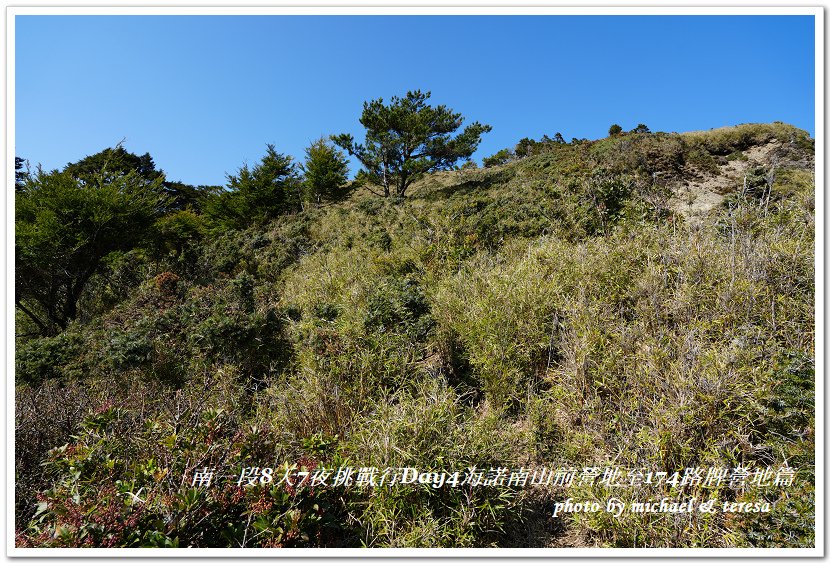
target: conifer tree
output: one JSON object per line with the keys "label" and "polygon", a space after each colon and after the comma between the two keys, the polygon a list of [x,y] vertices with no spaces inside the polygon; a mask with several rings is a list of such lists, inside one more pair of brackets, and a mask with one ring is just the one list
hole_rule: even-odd
{"label": "conifer tree", "polygon": [[366,177],[383,187],[383,196],[391,196],[393,189],[397,197],[404,197],[411,184],[428,172],[452,169],[459,159],[469,159],[479,145],[481,135],[491,130],[490,126],[474,122],[453,138],[453,135],[462,125],[463,117],[442,104],[435,107],[427,105],[431,92],[409,91],[404,98],[393,97],[387,106],[382,99],[365,102],[360,122],[366,129],[366,138],[364,144],[356,143],[352,135],[344,134],[332,137],[333,141],[362,163]]}
{"label": "conifer tree", "polygon": [[344,154],[331,145],[326,139],[320,138],[305,149],[306,159],[301,167],[304,173],[304,184],[309,198],[318,203],[324,200],[332,201],[340,198],[344,193],[344,187],[348,178],[348,164]]}

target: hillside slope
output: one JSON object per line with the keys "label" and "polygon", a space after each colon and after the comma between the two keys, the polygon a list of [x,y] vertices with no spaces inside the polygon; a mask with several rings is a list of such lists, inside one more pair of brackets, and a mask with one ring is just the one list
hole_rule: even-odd
{"label": "hillside slope", "polygon": [[[435,173],[419,182],[405,201],[378,198],[359,186],[344,202],[314,207],[260,227],[208,237],[159,261],[130,253],[99,281],[86,303],[87,313],[60,335],[18,342],[16,361],[16,511],[19,546],[432,546],[793,547],[814,545],[814,143],[805,132],[777,122],[682,134],[632,133],[581,144],[539,144],[534,155],[492,168]],[[568,498],[605,505],[612,496],[630,504],[668,497],[770,504],[770,513],[568,513],[553,517],[554,507]],[[408,467],[427,473],[483,470],[489,484],[371,486],[373,471]],[[323,468],[354,468],[352,484],[307,487],[282,477]],[[612,470],[667,472],[660,483],[612,486],[601,479]],[[782,467],[798,469],[791,486],[736,482],[732,475],[768,469],[780,477]],[[498,470],[561,470],[558,482],[519,486]],[[246,467],[274,467],[274,480],[240,488],[237,478]],[[667,481],[688,468],[725,470],[720,481]],[[217,467],[211,487],[197,486],[196,473]]]}

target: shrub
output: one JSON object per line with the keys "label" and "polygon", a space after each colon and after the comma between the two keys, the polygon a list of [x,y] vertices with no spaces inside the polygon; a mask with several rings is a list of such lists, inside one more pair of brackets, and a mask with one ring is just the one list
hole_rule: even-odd
{"label": "shrub", "polygon": [[485,168],[489,168],[495,166],[503,165],[509,161],[512,155],[510,149],[503,149],[492,155],[483,159],[483,164]]}
{"label": "shrub", "polygon": [[15,378],[18,383],[36,384],[44,380],[53,379],[63,379],[81,376],[84,372],[84,364],[82,359],[83,349],[83,339],[80,334],[74,331],[67,331],[56,336],[36,339],[18,346],[16,357]]}
{"label": "shrub", "polygon": [[[247,442],[264,438],[256,427],[237,433],[235,417],[223,409],[210,407],[216,400],[183,403],[177,396],[175,409],[162,410],[145,422],[137,418],[138,412],[115,406],[105,406],[87,416],[77,437],[70,443],[51,451],[45,464],[53,485],[39,496],[37,509],[29,524],[18,528],[17,546],[84,547],[215,547],[219,546],[274,547],[337,545],[343,518],[334,516],[342,509],[340,498],[324,489],[296,488],[276,482],[271,486],[240,487],[234,479],[217,474],[215,485],[203,488],[190,486],[195,472],[203,466],[235,471],[251,462],[242,453]],[[299,459],[298,465],[313,468],[318,464],[314,459]],[[129,450],[133,454],[126,459],[122,455]],[[215,382],[207,388],[216,393]],[[195,389],[187,390],[192,400]]]}

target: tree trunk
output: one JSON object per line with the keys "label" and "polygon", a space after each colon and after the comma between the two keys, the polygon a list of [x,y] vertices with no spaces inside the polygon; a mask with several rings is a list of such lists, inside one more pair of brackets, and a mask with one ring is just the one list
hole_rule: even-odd
{"label": "tree trunk", "polygon": [[37,325],[41,332],[41,334],[47,334],[48,332],[47,326],[32,312],[24,306],[20,300],[17,300],[16,303],[17,307],[33,321]]}
{"label": "tree trunk", "polygon": [[397,188],[397,195],[401,198],[405,197],[405,193],[408,187],[407,176],[402,174],[399,181]]}
{"label": "tree trunk", "polygon": [[384,158],[382,165],[382,176],[384,192],[384,197],[389,197],[390,195],[389,177],[388,176],[386,159]]}

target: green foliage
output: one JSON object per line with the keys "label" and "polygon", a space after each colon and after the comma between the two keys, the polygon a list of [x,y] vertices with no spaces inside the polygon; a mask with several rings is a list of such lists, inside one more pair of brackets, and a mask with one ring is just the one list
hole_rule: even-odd
{"label": "green foliage", "polygon": [[604,170],[600,169],[594,171],[587,181],[587,194],[599,219],[602,231],[608,233],[609,224],[619,219],[627,200],[633,191],[634,183],[632,179],[617,175],[611,174]]}
{"label": "green foliage", "polygon": [[274,146],[269,144],[265,154],[259,163],[251,167],[244,163],[236,175],[228,175],[228,189],[214,196],[207,202],[206,213],[217,230],[243,229],[253,224],[261,224],[281,215],[298,211],[300,207],[301,184],[291,157],[277,152]]}
{"label": "green foliage", "polygon": [[183,304],[178,313],[188,324],[188,330],[182,331],[194,356],[204,356],[227,363],[233,363],[239,366],[245,374],[254,379],[260,379],[270,372],[275,371],[286,361],[286,346],[282,338],[282,322],[276,309],[267,305],[258,307],[254,294],[253,279],[245,272],[219,287],[219,291],[204,292],[198,298]]}
{"label": "green foliage", "polygon": [[[187,401],[177,397],[174,409],[155,402],[151,407],[154,413],[144,426],[135,426],[136,410],[108,405],[88,414],[73,442],[51,450],[44,465],[54,481],[49,489],[38,496],[38,505],[30,524],[17,535],[18,546],[36,545],[54,547],[219,547],[291,547],[323,545],[342,535],[336,514],[341,510],[339,498],[329,492],[310,487],[296,488],[281,484],[241,487],[217,474],[217,484],[209,488],[192,488],[189,481],[202,466],[215,467],[228,462],[231,470],[241,469],[247,462],[247,447],[265,439],[263,428],[250,427],[243,433],[233,432],[236,417],[193,388],[187,390]],[[206,379],[207,388],[215,394],[225,393],[218,385],[222,378]],[[298,458],[297,466],[313,469],[319,464],[315,459]],[[190,424],[179,427],[180,416],[185,415]],[[132,451],[130,460],[122,460],[121,452]]]}
{"label": "green foliage", "polygon": [[153,349],[153,344],[146,331],[139,328],[139,330],[122,333],[117,333],[109,340],[106,352],[106,358],[116,370],[124,370],[149,364],[152,357]]}
{"label": "green foliage", "polygon": [[91,184],[110,183],[120,177],[135,174],[147,182],[159,181],[164,179],[164,173],[156,168],[153,160],[148,152],[141,156],[130,153],[120,144],[113,148],[107,148],[100,152],[86,157],[75,163],[66,164],[64,171],[84,185]]}
{"label": "green foliage", "polygon": [[365,144],[356,143],[350,133],[332,137],[334,142],[359,159],[371,181],[382,186],[386,197],[390,196],[393,185],[397,197],[403,198],[411,184],[428,172],[451,169],[459,159],[470,157],[478,146],[482,134],[490,131],[492,127],[475,122],[453,137],[463,122],[462,116],[443,105],[434,107],[426,104],[431,94],[418,91],[409,91],[405,98],[393,97],[389,105],[384,105],[382,98],[365,103],[360,122],[367,130]]}
{"label": "green foliage", "polygon": [[223,189],[219,186],[194,186],[178,181],[164,181],[163,186],[164,193],[168,196],[168,203],[165,209],[167,213],[188,210],[202,211],[208,199],[213,195],[220,193]]}
{"label": "green foliage", "polygon": [[16,356],[15,375],[17,381],[31,384],[45,380],[56,378],[65,378],[75,376],[80,376],[84,373],[83,362],[78,360],[83,354],[82,338],[77,333],[69,332],[64,332],[52,337],[47,337],[33,340],[25,343],[18,348]]}
{"label": "green foliage", "polygon": [[[516,441],[522,439],[517,431],[501,426],[493,416],[479,414],[464,405],[457,394],[434,379],[427,379],[415,391],[398,393],[386,400],[373,403],[372,413],[342,446],[376,466],[413,467],[443,471],[449,468],[488,467],[499,464],[515,447]],[[473,547],[494,545],[508,534],[508,528],[518,522],[518,491],[507,486],[482,488],[460,487],[432,488],[429,484],[416,487],[379,489],[368,496],[366,506],[355,513],[363,531],[362,544],[371,547]]]}
{"label": "green foliage", "polygon": [[522,158],[533,155],[537,142],[531,139],[527,138],[522,138],[516,146],[514,150],[516,157]]}
{"label": "green foliage", "polygon": [[508,162],[512,155],[510,149],[502,149],[493,155],[484,158],[482,162],[485,168],[502,165]]}
{"label": "green foliage", "polygon": [[100,269],[105,259],[113,252],[129,250],[143,241],[150,227],[161,212],[165,200],[160,191],[160,179],[146,180],[133,171],[122,174],[111,174],[104,166],[98,175],[85,175],[82,180],[65,171],[47,173],[39,170],[16,195],[15,249],[16,253],[16,304],[44,334],[53,334],[63,329],[78,316],[78,303],[88,282]]}
{"label": "green foliage", "polygon": [[615,136],[620,135],[623,131],[622,127],[620,125],[616,124],[612,124],[610,127],[608,132],[609,136]]}
{"label": "green foliage", "polygon": [[86,157],[75,163],[68,164],[63,170],[83,184],[105,182],[110,182],[117,178],[134,173],[147,182],[161,181],[162,191],[166,196],[164,208],[165,212],[182,210],[187,208],[200,209],[209,194],[216,191],[216,186],[193,186],[176,181],[166,181],[164,171],[156,169],[155,162],[149,153],[140,156],[129,152],[120,144],[113,148],[107,148],[100,152]]}
{"label": "green foliage", "polygon": [[790,461],[794,465],[809,463],[812,448],[803,446],[803,441],[815,421],[815,413],[813,408],[815,373],[812,359],[801,352],[784,351],[778,359],[771,376],[772,386],[768,389],[768,394],[762,401],[766,416],[762,427],[767,439],[780,440],[780,446],[791,455],[795,454],[800,457]]}
{"label": "green foliage", "polygon": [[413,339],[423,340],[426,336],[433,323],[430,313],[430,306],[416,280],[408,278],[395,278],[379,287],[369,295],[367,303],[367,312],[364,323],[367,330],[396,331],[408,333]]}
{"label": "green foliage", "polygon": [[306,160],[302,167],[306,192],[313,201],[319,203],[323,200],[334,201],[341,199],[346,192],[345,187],[348,177],[348,164],[344,154],[330,145],[325,139],[321,138],[310,145],[306,150]]}
{"label": "green foliage", "polygon": [[195,263],[187,273],[200,283],[206,284],[218,279],[222,280],[244,272],[270,282],[275,281],[285,268],[313,249],[313,241],[309,240],[307,217],[298,214],[287,221],[272,223],[270,230],[263,231],[261,227],[253,226],[241,231],[232,230],[204,240],[201,244],[191,250]]}
{"label": "green foliage", "polygon": [[25,159],[15,156],[15,190],[20,191],[24,186],[30,175],[28,162]]}
{"label": "green foliage", "polygon": [[207,233],[208,226],[204,217],[189,209],[185,209],[166,214],[156,221],[154,231],[155,251],[162,256],[166,255],[185,260],[187,254],[198,244]]}
{"label": "green foliage", "polygon": [[496,409],[513,406],[528,395],[528,385],[535,385],[536,370],[546,358],[550,339],[548,325],[552,322],[555,306],[554,293],[541,282],[546,276],[544,270],[534,267],[528,270],[485,265],[490,261],[484,258],[484,263],[474,262],[443,285],[438,292],[436,316],[439,328],[445,341],[442,349],[449,350],[453,339],[458,340],[467,353],[468,360],[485,396]]}

